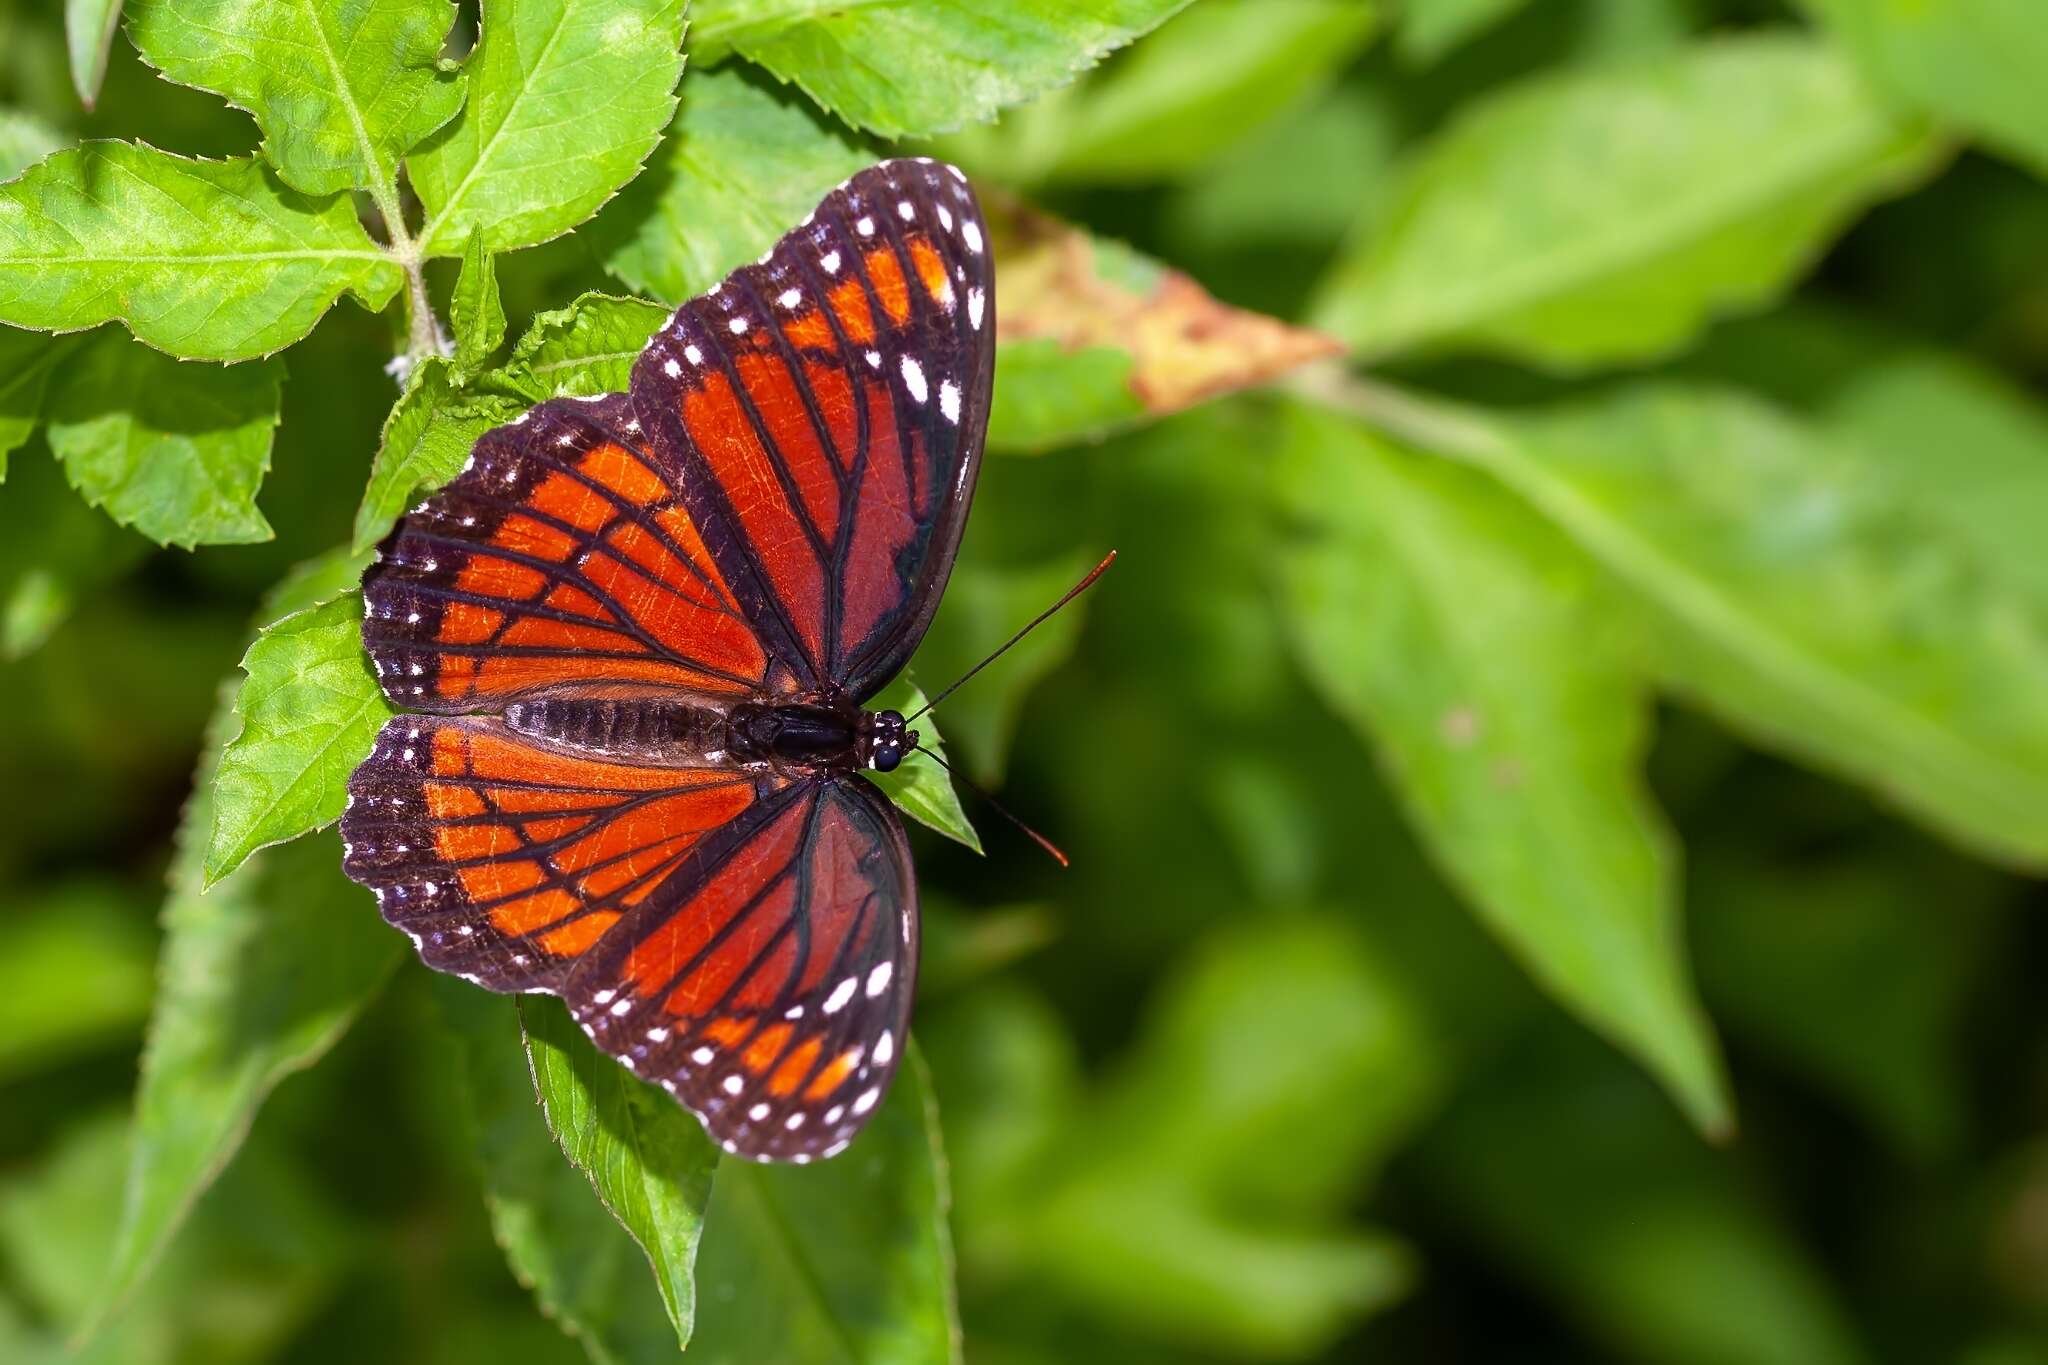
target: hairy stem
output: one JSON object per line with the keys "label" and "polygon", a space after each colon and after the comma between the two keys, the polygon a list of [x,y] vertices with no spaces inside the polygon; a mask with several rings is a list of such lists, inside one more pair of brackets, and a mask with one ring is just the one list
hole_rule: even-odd
{"label": "hairy stem", "polygon": [[402,362],[401,377],[425,357],[448,354],[447,337],[434,313],[424,274],[425,257],[421,244],[409,231],[404,219],[401,199],[394,184],[372,186],[370,192],[384,220],[389,252],[406,276],[407,344],[398,361]]}

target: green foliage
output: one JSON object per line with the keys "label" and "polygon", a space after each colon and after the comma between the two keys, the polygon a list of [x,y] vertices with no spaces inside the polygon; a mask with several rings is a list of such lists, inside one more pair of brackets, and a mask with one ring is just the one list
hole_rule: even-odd
{"label": "green foliage", "polygon": [[345,196],[316,202],[286,189],[260,160],[196,161],[128,143],[103,142],[57,153],[0,188],[0,317],[13,325],[64,331],[120,319],[143,341],[183,358],[235,361],[269,354],[302,338],[345,291],[380,309],[401,285],[400,272],[363,232]]}
{"label": "green foliage", "polygon": [[95,334],[81,349],[65,353],[44,397],[48,442],[80,496],[156,542],[191,548],[199,544],[237,544],[271,539],[272,530],[254,503],[268,467],[281,398],[283,365],[274,359],[223,368],[175,361],[110,329]]}
{"label": "green foliage", "polygon": [[659,1089],[640,1080],[595,1049],[558,1001],[521,1002],[519,1011],[533,1082],[547,1128],[571,1163],[588,1177],[604,1206],[640,1246],[653,1269],[655,1283],[680,1345],[689,1345],[696,1308],[692,1274],[718,1152],[692,1117]]}
{"label": "green foliage", "polygon": [[2048,38],[2028,0],[1945,0],[1909,5],[1890,0],[1801,0],[1804,8],[1827,24],[1873,80],[1960,131],[1974,135],[2039,169],[2048,167],[2048,118],[2035,77],[2048,60]]}
{"label": "green foliage", "polygon": [[1332,281],[1321,320],[1366,354],[1380,355],[1430,344],[1481,349],[1567,369],[1656,356],[1684,342],[1715,314],[1757,307],[1776,296],[1859,208],[1926,175],[1938,150],[1923,131],[1884,108],[1834,53],[1806,39],[1768,35],[1714,40],[1674,53],[1538,77],[1475,104],[1414,157],[1378,231],[1366,235]]}
{"label": "green foliage", "polygon": [[[126,1365],[393,1358],[466,1365],[728,1361],[1650,1360],[1676,1362],[2038,1359],[2045,1119],[2028,1063],[2048,1038],[2036,927],[2048,850],[2048,270],[2048,39],[2022,0],[1032,0],[1014,4],[703,0],[129,0],[0,1],[0,848],[0,1359]],[[389,710],[360,651],[360,578],[397,518],[460,471],[477,437],[542,400],[616,392],[669,309],[765,249],[835,183],[879,157],[932,153],[969,171],[989,217],[997,386],[973,519],[915,667],[873,702],[913,712],[1117,548],[1103,581],[914,725],[1074,858],[1061,870],[1005,822],[982,844],[944,767],[920,753],[877,782],[912,821],[926,934],[914,1044],[877,1120],[843,1157],[797,1169],[722,1160],[685,1110],[596,1051],[555,1000],[507,1001],[425,970],[338,867],[342,786]]]}
{"label": "green foliage", "polygon": [[218,93],[252,113],[265,135],[264,156],[286,183],[311,195],[390,186],[400,158],[454,116],[464,99],[460,75],[441,70],[437,60],[455,14],[447,0],[356,0],[340,5],[280,3],[250,9],[231,0],[132,0],[128,31],[145,60],[172,80]]}
{"label": "green foliage", "polygon": [[360,647],[362,612],[359,600],[347,596],[287,616],[263,628],[241,663],[247,678],[234,698],[241,729],[225,746],[214,782],[213,822],[204,862],[204,882],[209,888],[243,864],[256,850],[327,826],[341,817],[349,773],[368,755],[378,731],[393,713]]}
{"label": "green foliage", "polygon": [[1303,415],[1296,420],[1282,459],[1281,488],[1301,537],[1284,561],[1290,613],[1308,671],[1333,708],[1360,728],[1436,854],[1495,930],[1554,993],[1651,1065],[1702,1127],[1725,1131],[1731,1118],[1718,1061],[1680,959],[1670,837],[1641,788],[1647,700],[1608,594],[1567,542],[1480,475],[1392,448],[1336,419]]}
{"label": "green foliage", "polygon": [[[540,0],[533,3],[487,5],[476,50],[467,61],[469,92],[461,113],[407,162],[411,181],[428,215],[418,239],[434,255],[459,255],[477,231],[491,250],[504,250],[547,241],[579,225],[636,175],[676,109],[675,86],[682,67],[684,0]],[[576,130],[574,152],[565,152],[559,129],[573,120]]]}
{"label": "green foliage", "polygon": [[[694,15],[693,48],[705,63],[734,51],[808,94],[817,104],[854,126],[893,138],[946,131],[1046,93],[1183,8],[1189,0],[1023,0],[997,9],[968,0],[935,0],[922,6],[845,5],[835,0],[797,0],[771,7],[754,6],[743,0],[704,0]],[[885,65],[868,57],[888,53]]]}
{"label": "green foliage", "polygon": [[88,109],[95,103],[104,78],[111,49],[122,11],[122,0],[65,0],[65,24],[71,73],[76,93]]}
{"label": "green foliage", "polygon": [[722,1160],[714,1183],[696,1272],[702,1308],[690,1353],[718,1365],[780,1360],[844,1363],[879,1360],[915,1365],[958,1365],[961,1336],[953,1287],[953,1248],[947,1228],[948,1179],[935,1104],[923,1058],[913,1044],[904,1057],[888,1097],[843,1157],[799,1168]]}

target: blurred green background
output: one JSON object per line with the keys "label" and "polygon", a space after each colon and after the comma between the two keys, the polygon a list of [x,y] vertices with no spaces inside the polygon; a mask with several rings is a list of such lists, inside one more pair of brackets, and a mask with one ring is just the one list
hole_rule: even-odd
{"label": "blurred green background", "polygon": [[[760,222],[707,195],[679,220],[643,178],[581,231],[497,260],[511,334],[590,288],[671,297],[759,247],[880,142],[844,131],[796,93],[1175,269],[1230,306],[1330,334],[1348,354],[1249,388],[1247,315],[1230,313],[1166,358],[1005,347],[1006,402],[951,592],[916,672],[936,688],[1113,546],[1122,558],[1096,591],[938,713],[954,754],[1074,856],[1066,873],[970,801],[988,856],[915,831],[930,928],[917,1024],[943,1135],[963,1355],[971,1362],[1444,1361],[2048,1363],[2048,938],[2039,923],[2048,834],[2048,24],[2037,0],[1345,0],[993,5],[970,24],[1088,11],[1140,38],[1070,85],[1051,79],[934,119],[909,88],[935,76],[902,50],[893,124],[832,85],[835,7],[782,6],[794,29],[748,35],[747,5],[700,5],[680,119],[734,92],[798,127],[799,152],[745,164]],[[166,1197],[197,1207],[81,1354],[115,1362],[653,1360],[676,1354],[667,1328],[568,1336],[509,1271],[479,1177],[477,1100],[452,1081],[448,995],[382,929],[324,833],[292,843],[234,886],[253,938],[198,947],[221,896],[165,895],[175,836],[221,690],[289,571],[347,541],[395,388],[384,370],[403,322],[344,305],[290,353],[257,543],[159,549],[67,488],[57,412],[7,462],[0,527],[0,1359],[54,1361],[102,1309],[131,1167],[179,1134],[174,1096],[131,1153],[131,1109],[144,1047],[197,1049],[246,1144]],[[121,137],[208,158],[253,151],[256,127],[217,97],[159,79],[119,34],[93,110],[73,90],[62,5],[0,0],[0,180],[79,137]],[[724,1325],[768,1308],[761,1276],[699,1268],[697,1319],[709,1359],[927,1360],[934,1351],[874,1325],[953,1306],[880,1303],[838,1269],[867,1255],[857,1221],[796,1272],[840,1329],[776,1348]],[[363,925],[376,989],[358,1001],[289,948],[338,916]],[[211,986],[265,1045],[228,1057],[218,1037],[165,1039]],[[1221,370],[1207,402],[1145,389],[1199,362]],[[632,1256],[601,1290],[652,1301]],[[1018,320],[1072,301],[1051,290],[1000,304]]]}

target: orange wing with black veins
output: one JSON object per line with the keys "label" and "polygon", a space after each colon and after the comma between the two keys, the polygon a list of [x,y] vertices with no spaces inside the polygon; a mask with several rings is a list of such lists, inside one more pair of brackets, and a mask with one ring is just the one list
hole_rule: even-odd
{"label": "orange wing with black veins", "polygon": [[612,394],[595,400],[552,400],[480,438],[463,473],[404,518],[366,577],[364,639],[387,696],[408,709],[442,713],[495,710],[514,697],[562,684],[639,683],[738,697],[786,683],[788,670],[777,670],[713,560],[665,464],[650,450],[626,397]]}

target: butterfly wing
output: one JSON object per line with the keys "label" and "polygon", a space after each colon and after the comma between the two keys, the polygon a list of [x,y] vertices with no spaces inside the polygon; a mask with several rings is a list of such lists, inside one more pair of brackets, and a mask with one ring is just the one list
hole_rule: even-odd
{"label": "butterfly wing", "polygon": [[496,991],[556,993],[598,1045],[690,1107],[726,1149],[751,1158],[802,1161],[835,1154],[860,1130],[894,1074],[914,992],[918,923],[909,848],[898,816],[872,784],[843,773],[793,779],[714,768],[679,769],[575,755],[527,739],[491,717],[394,717],[352,779],[342,826],[347,874],[373,889],[384,917],[412,937],[425,963]]}
{"label": "butterfly wing", "polygon": [[654,445],[679,471],[686,502],[725,581],[776,656],[790,661],[803,687],[866,700],[902,668],[937,608],[964,526],[982,451],[993,373],[994,335],[992,267],[979,206],[958,170],[919,158],[886,162],[853,176],[766,256],[680,309],[637,360],[630,383],[635,409]]}
{"label": "butterfly wing", "polygon": [[425,963],[500,992],[565,992],[570,969],[640,906],[662,893],[699,842],[732,828],[774,792],[774,782],[724,768],[675,768],[613,761],[538,744],[494,718],[401,715],[386,723],[367,759],[353,772],[341,825],[346,875],[371,888],[386,919],[412,937]]}
{"label": "butterfly wing", "polygon": [[365,577],[364,639],[387,695],[400,707],[439,713],[475,712],[540,689],[571,684],[648,684],[737,697],[786,684],[702,541],[666,464],[650,451],[624,394],[589,400],[552,400],[480,438],[463,473],[404,518]]}
{"label": "butterfly wing", "polygon": [[874,786],[852,775],[823,774],[794,782],[694,849],[685,865],[624,931],[610,935],[572,970],[567,992],[572,1011],[591,1038],[643,1077],[660,1083],[695,1113],[725,1149],[753,1159],[803,1161],[835,1154],[862,1128],[895,1073],[908,1024],[918,949],[916,893],[907,840],[896,812]]}

